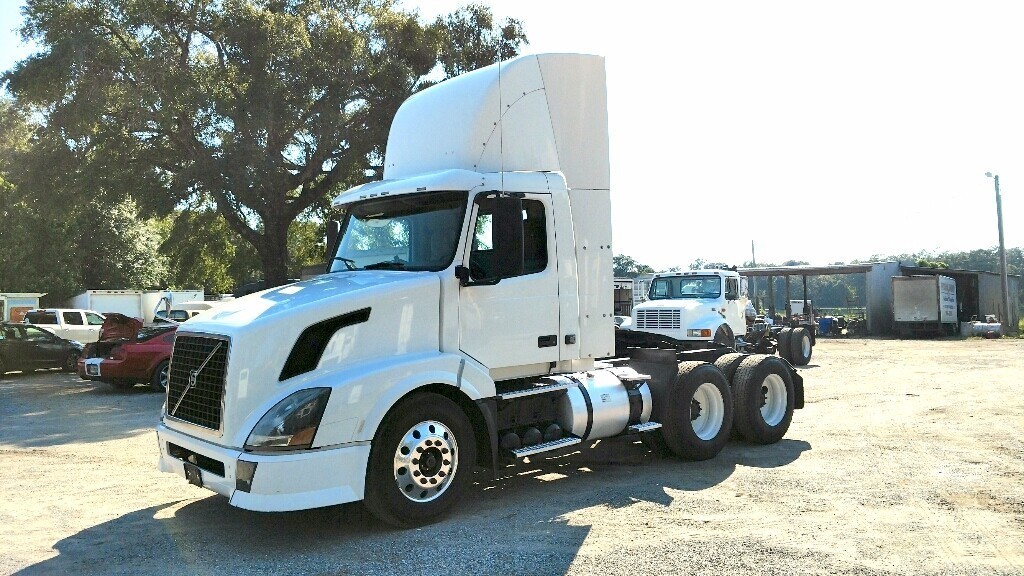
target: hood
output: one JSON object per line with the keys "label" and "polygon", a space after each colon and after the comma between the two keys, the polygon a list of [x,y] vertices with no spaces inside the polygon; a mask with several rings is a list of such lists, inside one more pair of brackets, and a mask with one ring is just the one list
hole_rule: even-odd
{"label": "hood", "polygon": [[124,315],[120,313],[106,313],[100,332],[99,340],[103,341],[121,339],[133,339],[143,326],[142,320]]}
{"label": "hood", "polygon": [[683,299],[649,300],[638,305],[634,309],[668,309],[688,311],[709,308],[708,304],[710,299],[694,298],[696,299]]}
{"label": "hood", "polygon": [[436,275],[432,273],[397,271],[364,271],[360,270],[330,273],[306,280],[266,290],[225,302],[183,323],[183,331],[207,331],[229,336],[240,330],[248,332],[259,325],[274,324],[282,320],[295,321],[297,312],[304,312],[311,307],[320,307],[325,300],[336,301],[350,297],[359,298],[360,293],[379,294],[381,290],[407,284],[436,283]]}
{"label": "hood", "polygon": [[[183,323],[178,328],[177,337],[198,337],[227,338],[228,343],[222,427],[225,436],[217,441],[226,445],[241,446],[258,419],[285,396],[319,378],[327,371],[341,370],[370,362],[411,354],[438,353],[440,337],[440,279],[438,273],[401,271],[347,271],[327,274],[311,279],[249,295],[223,304]],[[304,330],[317,324],[355,313],[363,313],[360,320],[337,329],[323,346],[315,366],[286,376],[284,369]],[[178,426],[170,420],[168,426]]]}

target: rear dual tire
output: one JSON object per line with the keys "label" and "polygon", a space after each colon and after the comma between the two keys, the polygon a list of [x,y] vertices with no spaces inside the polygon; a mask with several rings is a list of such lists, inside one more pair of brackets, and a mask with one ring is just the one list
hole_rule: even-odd
{"label": "rear dual tire", "polygon": [[726,378],[720,369],[711,364],[700,362],[681,362],[676,381],[667,394],[667,403],[661,415],[663,428],[641,434],[641,440],[657,454],[672,454],[682,459],[698,461],[713,458],[723,449],[728,440],[733,418],[733,401]]}
{"label": "rear dual tire", "polygon": [[751,355],[744,359],[737,368],[731,384],[735,410],[733,427],[740,437],[749,441],[761,444],[771,444],[780,441],[788,430],[792,420],[795,399],[794,386],[789,367],[777,357],[766,355]]}

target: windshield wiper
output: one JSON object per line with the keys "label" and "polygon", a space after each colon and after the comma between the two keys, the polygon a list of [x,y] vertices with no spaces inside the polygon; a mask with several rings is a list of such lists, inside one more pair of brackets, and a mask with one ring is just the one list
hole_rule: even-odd
{"label": "windshield wiper", "polygon": [[356,270],[355,261],[351,259],[339,256],[332,259],[335,261],[339,260],[344,262],[348,270]]}
{"label": "windshield wiper", "polygon": [[392,260],[390,261],[383,261],[367,265],[363,267],[364,270],[385,269],[397,270],[406,268],[406,262]]}

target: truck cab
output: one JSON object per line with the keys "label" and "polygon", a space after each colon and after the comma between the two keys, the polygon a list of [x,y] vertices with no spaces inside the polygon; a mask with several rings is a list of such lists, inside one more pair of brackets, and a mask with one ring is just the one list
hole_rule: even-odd
{"label": "truck cab", "polygon": [[632,313],[634,330],[656,334],[693,347],[702,347],[711,342],[735,349],[738,337],[742,338],[746,331],[745,313],[748,302],[745,292],[745,283],[738,273],[732,270],[709,269],[656,274],[651,281],[646,301],[636,306]]}

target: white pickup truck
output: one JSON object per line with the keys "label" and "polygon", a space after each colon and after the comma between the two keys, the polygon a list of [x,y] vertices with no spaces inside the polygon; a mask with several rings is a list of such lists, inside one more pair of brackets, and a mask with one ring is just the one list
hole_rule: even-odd
{"label": "white pickup truck", "polygon": [[86,343],[96,342],[100,336],[100,332],[104,319],[102,314],[90,310],[74,309],[49,309],[35,309],[26,313],[23,322],[37,326],[65,339]]}

